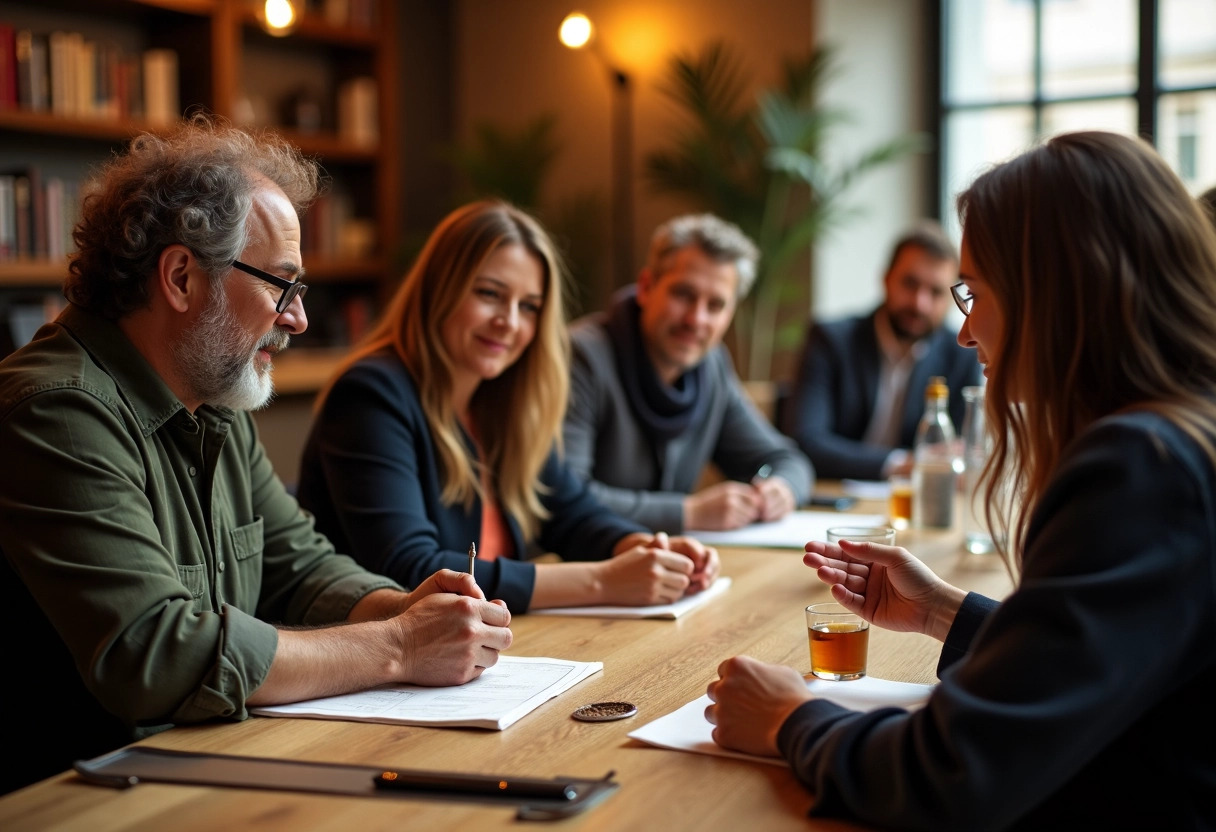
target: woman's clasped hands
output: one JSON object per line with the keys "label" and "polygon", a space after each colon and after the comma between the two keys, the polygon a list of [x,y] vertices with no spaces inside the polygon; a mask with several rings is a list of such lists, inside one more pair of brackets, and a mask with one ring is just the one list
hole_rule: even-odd
{"label": "woman's clasped hands", "polygon": [[652,535],[637,533],[622,538],[615,547],[612,558],[597,565],[600,571],[601,593],[604,603],[628,605],[652,605],[672,603],[687,595],[702,591],[714,582],[721,568],[717,550],[689,537],[680,536],[670,537],[663,531]]}

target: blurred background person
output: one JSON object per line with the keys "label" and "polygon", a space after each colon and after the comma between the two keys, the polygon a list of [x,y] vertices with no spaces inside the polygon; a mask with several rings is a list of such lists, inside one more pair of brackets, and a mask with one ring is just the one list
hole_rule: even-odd
{"label": "blurred background person", "polygon": [[906,231],[895,243],[883,281],[885,297],[881,306],[866,315],[810,324],[784,428],[798,443],[822,478],[877,480],[910,473],[915,431],[924,411],[925,389],[930,376],[944,376],[950,391],[949,412],[956,430],[961,428],[964,411],[963,387],[979,383],[979,369],[972,354],[958,345],[952,332],[942,325],[951,306],[950,287],[958,278],[958,256],[951,241],[938,223],[925,219]]}

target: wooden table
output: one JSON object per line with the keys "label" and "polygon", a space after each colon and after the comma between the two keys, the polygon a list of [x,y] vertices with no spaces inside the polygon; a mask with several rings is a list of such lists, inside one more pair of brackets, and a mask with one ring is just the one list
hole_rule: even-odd
{"label": "wooden table", "polygon": [[[825,589],[801,562],[800,550],[722,550],[723,572],[735,581],[726,595],[674,622],[530,616],[515,618],[513,654],[603,662],[605,669],[502,732],[272,718],[173,729],[142,743],[160,748],[326,762],[524,775],[600,777],[613,769],[621,788],[600,805],[568,820],[538,826],[602,830],[807,829],[811,798],[785,767],[651,748],[626,737],[630,731],[701,696],[722,659],[741,653],[810,670],[803,607],[828,597]],[[312,830],[451,830],[521,828],[513,809],[415,799],[390,800],[144,783],[123,791],[85,784],[69,771],[0,799],[0,829],[147,830],[307,829]],[[908,531],[899,533],[898,543],[914,551],[952,583],[997,597],[1007,594],[1011,583],[999,558],[963,553],[958,533]],[[877,677],[932,683],[939,645],[928,637],[874,629],[871,634],[870,672]],[[639,706],[636,718],[606,723],[582,723],[569,717],[581,703],[624,699]],[[884,513],[881,505],[861,501],[855,512]],[[848,829],[848,824],[819,821],[811,828]]]}

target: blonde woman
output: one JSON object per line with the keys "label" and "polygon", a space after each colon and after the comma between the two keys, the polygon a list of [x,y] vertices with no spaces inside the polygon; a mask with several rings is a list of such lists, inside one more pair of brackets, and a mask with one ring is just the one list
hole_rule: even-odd
{"label": "blonde woman", "polygon": [[[440,222],[377,325],[324,392],[302,459],[299,502],[316,516],[318,529],[369,568],[412,587],[440,568],[467,569],[470,544],[477,545],[476,579],[487,596],[504,600],[513,613],[544,607],[597,604],[643,605],[670,602],[710,585],[718,570],[717,551],[689,538],[658,535],[605,509],[567,468],[560,455],[560,428],[568,394],[569,376],[561,264],[544,229],[526,213],[501,201],[482,201],[459,208]],[[556,552],[566,562],[533,564],[526,559],[535,552]]]}
{"label": "blonde woman", "polygon": [[975,350],[989,380],[985,403],[997,450],[985,474],[990,507],[1000,487],[1012,487],[1023,501],[1008,530],[1018,578],[1014,592],[1001,604],[946,584],[904,549],[870,544],[807,544],[804,559],[841,603],[882,627],[928,634],[943,642],[938,686],[923,710],[856,713],[812,697],[796,671],[740,657],[724,662],[709,690],[715,741],[733,749],[784,756],[816,797],[815,814],[852,817],[885,829],[1212,829],[1216,794],[1216,355],[1216,232],[1166,162],[1144,141],[1110,132],[1064,134],[980,176],[958,199],[963,230],[960,284],[953,291],[965,319],[957,340]]}

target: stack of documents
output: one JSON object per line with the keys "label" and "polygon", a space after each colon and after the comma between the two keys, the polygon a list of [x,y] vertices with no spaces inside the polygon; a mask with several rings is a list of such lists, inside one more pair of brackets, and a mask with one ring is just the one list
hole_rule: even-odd
{"label": "stack of documents", "polygon": [[[716,744],[712,738],[713,725],[706,721],[704,715],[706,707],[712,703],[708,696],[703,696],[673,712],[657,719],[632,732],[628,736],[650,745],[668,749],[745,759],[779,765],[787,765],[783,758],[758,756],[727,750]],[[935,686],[885,680],[867,676],[856,680],[838,682],[818,679],[807,681],[808,689],[818,697],[854,710],[865,711],[891,706],[914,710],[924,705]]]}
{"label": "stack of documents", "polygon": [[411,685],[392,685],[355,693],[305,701],[284,705],[253,708],[250,713],[263,716],[312,718],[440,727],[469,727],[503,730],[550,699],[554,698],[603,668],[600,662],[579,662],[557,659],[504,656],[478,678],[463,685],[446,687],[427,687]]}

